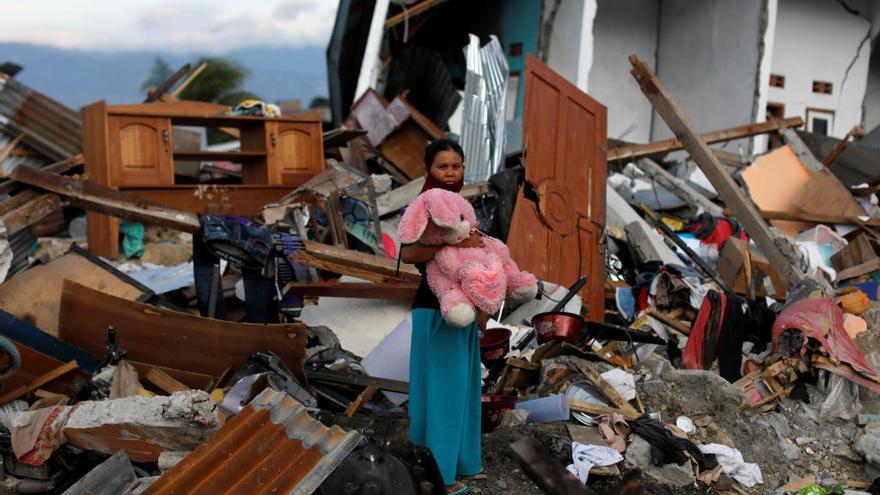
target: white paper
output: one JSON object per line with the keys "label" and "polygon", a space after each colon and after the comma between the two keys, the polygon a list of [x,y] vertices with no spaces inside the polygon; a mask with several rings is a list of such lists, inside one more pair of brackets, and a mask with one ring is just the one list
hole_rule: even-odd
{"label": "white paper", "polygon": [[624,400],[629,401],[635,399],[636,395],[636,389],[633,375],[620,368],[614,368],[600,375],[622,396]]}

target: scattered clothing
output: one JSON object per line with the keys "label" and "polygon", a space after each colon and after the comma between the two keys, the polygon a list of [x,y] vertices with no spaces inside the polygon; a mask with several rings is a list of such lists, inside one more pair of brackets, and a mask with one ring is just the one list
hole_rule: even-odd
{"label": "scattered clothing", "polygon": [[626,442],[629,436],[631,430],[623,415],[619,413],[613,413],[596,417],[595,420],[598,424],[598,428],[604,439],[607,446],[613,448],[621,453],[625,452],[627,446]]}
{"label": "scattered clothing", "polygon": [[698,464],[700,471],[709,471],[718,464],[714,457],[704,455],[698,447],[688,440],[676,437],[661,422],[644,415],[633,421],[629,422],[632,432],[640,436],[652,446],[651,452],[653,464],[659,466],[672,463],[679,465],[689,461],[688,457],[685,453],[689,454]]}
{"label": "scattered clothing", "polygon": [[704,444],[699,446],[700,451],[705,454],[713,454],[726,474],[745,486],[750,488],[758,484],[763,484],[763,480],[761,470],[757,464],[745,462],[740,451],[720,444]]}
{"label": "scattered clothing", "polygon": [[577,477],[582,483],[586,484],[588,479],[590,470],[594,467],[599,467],[612,465],[624,460],[622,454],[617,450],[609,447],[594,445],[587,445],[576,442],[572,442],[572,452],[573,464],[568,465],[566,469]]}
{"label": "scattered clothing", "polygon": [[731,217],[716,217],[707,212],[691,219],[687,228],[691,232],[704,243],[709,244],[714,244],[720,249],[726,240],[732,236],[748,241],[748,238],[738,221]]}

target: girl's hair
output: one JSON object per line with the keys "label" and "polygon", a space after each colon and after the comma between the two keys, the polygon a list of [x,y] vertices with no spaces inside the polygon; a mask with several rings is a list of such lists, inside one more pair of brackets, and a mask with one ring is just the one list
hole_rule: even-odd
{"label": "girl's hair", "polygon": [[456,142],[450,139],[442,138],[432,142],[427,146],[424,157],[425,168],[431,169],[430,168],[437,154],[442,151],[452,151],[460,155],[464,162],[464,153],[460,145]]}

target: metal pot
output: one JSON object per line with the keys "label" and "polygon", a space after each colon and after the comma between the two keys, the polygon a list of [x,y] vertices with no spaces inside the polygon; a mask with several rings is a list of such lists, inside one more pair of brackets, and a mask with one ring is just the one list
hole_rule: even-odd
{"label": "metal pot", "polygon": [[561,312],[547,312],[535,315],[532,319],[532,324],[536,330],[538,343],[543,343],[555,340],[562,340],[576,345],[580,338],[585,323],[584,318],[577,314]]}

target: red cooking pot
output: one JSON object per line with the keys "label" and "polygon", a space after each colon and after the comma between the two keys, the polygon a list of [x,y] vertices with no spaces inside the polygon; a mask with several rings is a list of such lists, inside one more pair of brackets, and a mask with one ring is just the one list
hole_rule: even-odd
{"label": "red cooking pot", "polygon": [[535,315],[532,319],[532,324],[536,331],[537,339],[540,344],[556,340],[560,340],[575,344],[579,341],[585,321],[580,315],[571,313],[561,312],[548,312]]}
{"label": "red cooking pot", "polygon": [[503,358],[507,354],[511,335],[511,331],[505,328],[499,327],[486,329],[480,341],[480,347],[482,360],[487,364],[491,363]]}

